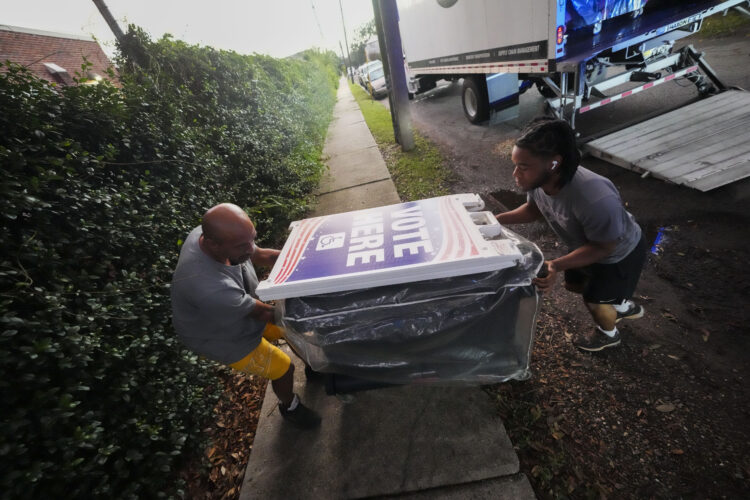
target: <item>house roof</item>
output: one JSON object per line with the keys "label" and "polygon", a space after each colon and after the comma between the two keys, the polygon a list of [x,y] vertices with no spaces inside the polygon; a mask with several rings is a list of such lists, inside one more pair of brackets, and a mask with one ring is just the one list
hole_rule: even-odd
{"label": "house roof", "polygon": [[72,84],[76,72],[80,73],[84,57],[93,65],[88,71],[103,78],[108,78],[106,69],[112,64],[97,42],[92,38],[84,36],[51,32],[5,25],[0,25],[0,63],[8,60],[26,66],[37,76],[53,82],[64,84]]}

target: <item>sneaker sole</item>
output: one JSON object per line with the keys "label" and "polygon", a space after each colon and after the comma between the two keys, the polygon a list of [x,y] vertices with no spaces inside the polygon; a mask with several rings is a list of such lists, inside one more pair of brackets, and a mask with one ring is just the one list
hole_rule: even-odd
{"label": "sneaker sole", "polygon": [[645,309],[641,308],[639,312],[631,315],[627,316],[620,317],[616,319],[616,323],[617,323],[624,319],[630,319],[628,320],[638,319],[643,317],[645,312]]}
{"label": "sneaker sole", "polygon": [[603,350],[607,348],[614,347],[620,345],[621,341],[617,340],[616,342],[598,347],[595,348],[582,346],[580,345],[575,345],[575,347],[581,350],[589,352],[598,352]]}

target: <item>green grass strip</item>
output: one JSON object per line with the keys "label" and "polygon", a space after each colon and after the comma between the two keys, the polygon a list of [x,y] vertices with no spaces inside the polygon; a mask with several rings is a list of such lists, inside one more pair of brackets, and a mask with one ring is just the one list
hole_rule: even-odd
{"label": "green grass strip", "polygon": [[390,111],[381,104],[375,101],[358,85],[349,83],[352,92],[364,116],[366,122],[383,156],[395,184],[400,197],[404,202],[449,194],[448,183],[450,173],[439,150],[428,140],[415,131],[415,149],[405,153],[395,141]]}
{"label": "green grass strip", "polygon": [[737,29],[750,23],[750,16],[745,15],[737,11],[731,10],[726,15],[718,14],[706,18],[700,31],[695,36],[701,38],[717,36],[724,36],[733,34]]}

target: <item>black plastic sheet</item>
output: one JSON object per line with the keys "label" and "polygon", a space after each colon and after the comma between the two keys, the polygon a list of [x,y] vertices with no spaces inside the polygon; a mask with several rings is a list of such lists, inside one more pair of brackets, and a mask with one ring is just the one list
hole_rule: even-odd
{"label": "black plastic sheet", "polygon": [[529,378],[530,355],[539,303],[537,293],[531,281],[542,264],[543,257],[537,246],[504,228],[500,237],[514,240],[524,256],[514,267],[491,272],[371,288],[365,282],[362,289],[336,293],[286,299],[280,302],[281,322],[287,333],[287,341],[315,372],[341,374],[379,382],[398,384],[428,383],[463,384],[482,384]]}

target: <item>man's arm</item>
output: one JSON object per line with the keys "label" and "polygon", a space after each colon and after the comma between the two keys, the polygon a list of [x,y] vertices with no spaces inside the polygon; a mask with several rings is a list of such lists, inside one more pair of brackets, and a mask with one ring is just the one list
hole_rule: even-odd
{"label": "man's arm", "polygon": [[254,299],[254,305],[252,309],[249,314],[250,317],[259,321],[268,323],[274,321],[274,307],[270,305],[255,299]]}
{"label": "man's arm", "polygon": [[533,222],[542,218],[542,215],[536,204],[527,202],[516,209],[496,215],[498,222],[502,224],[513,224]]}
{"label": "man's arm", "polygon": [[546,262],[549,273],[546,277],[533,279],[533,283],[542,291],[545,291],[554,285],[557,277],[557,273],[570,269],[584,267],[599,261],[611,254],[616,249],[617,241],[611,242],[590,242],[559,258]]}
{"label": "man's arm", "polygon": [[250,259],[253,265],[258,266],[269,267],[273,267],[280,253],[279,250],[263,248],[256,247],[254,252]]}

